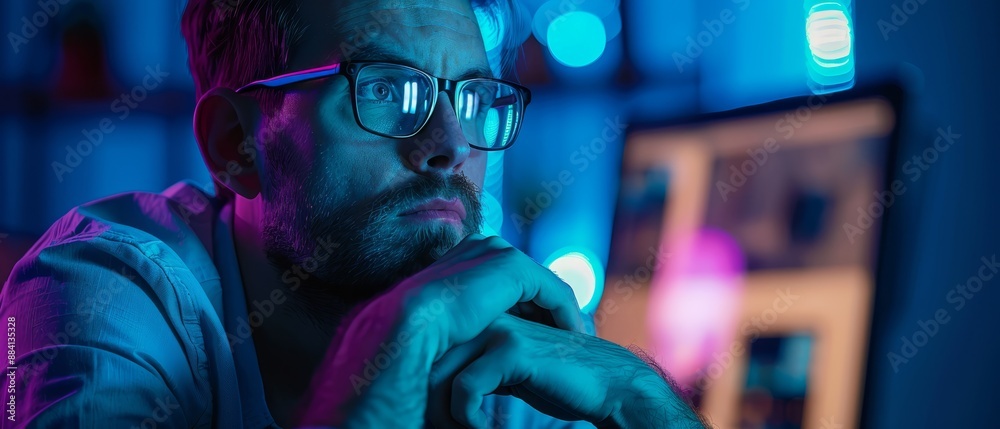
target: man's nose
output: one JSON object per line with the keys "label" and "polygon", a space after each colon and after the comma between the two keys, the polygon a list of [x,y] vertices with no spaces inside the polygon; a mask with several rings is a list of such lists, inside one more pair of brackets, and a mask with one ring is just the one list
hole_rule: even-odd
{"label": "man's nose", "polygon": [[419,134],[408,140],[402,146],[409,167],[417,172],[425,174],[431,173],[445,175],[457,173],[468,158],[470,153],[470,147],[464,135],[448,94],[442,91],[439,95],[437,103],[429,121]]}

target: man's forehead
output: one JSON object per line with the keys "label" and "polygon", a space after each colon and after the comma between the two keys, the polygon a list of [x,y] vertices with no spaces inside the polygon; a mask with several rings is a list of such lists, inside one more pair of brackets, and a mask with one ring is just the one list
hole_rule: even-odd
{"label": "man's forehead", "polygon": [[[331,1],[315,0],[302,0],[301,16],[308,24],[308,37],[326,39],[325,47],[334,48],[321,55],[325,61],[342,61],[383,58],[368,58],[370,53],[391,54],[413,51],[408,55],[404,53],[399,57],[412,57],[416,54],[434,54],[426,51],[430,42],[445,43],[454,49],[452,54],[470,46],[469,41],[474,41],[473,45],[482,50],[481,33],[469,0],[335,0]],[[485,61],[484,52],[479,56]]]}
{"label": "man's forehead", "polygon": [[414,27],[421,27],[431,25],[439,26],[463,34],[473,36],[480,35],[469,0],[340,0],[346,5],[337,12],[334,26],[343,33],[352,34],[355,29],[370,29],[374,26],[390,24]]}

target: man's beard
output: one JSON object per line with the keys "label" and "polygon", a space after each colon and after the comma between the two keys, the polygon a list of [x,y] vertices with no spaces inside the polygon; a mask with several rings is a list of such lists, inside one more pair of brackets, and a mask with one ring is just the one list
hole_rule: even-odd
{"label": "man's beard", "polygon": [[[308,200],[298,186],[288,186],[283,190],[275,190],[278,197],[270,203],[265,217],[264,238],[268,259],[282,272],[298,278],[301,284],[294,292],[311,307],[352,303],[370,298],[430,265],[467,235],[479,231],[483,219],[478,187],[462,174],[445,177],[421,175],[399,187],[387,190],[366,200],[329,208]],[[458,198],[465,207],[467,215],[462,222],[462,234],[451,224],[440,222],[414,227],[397,228],[402,220],[398,216],[402,211],[422,202],[439,197],[445,199]],[[317,258],[329,252],[316,249],[322,246],[320,239],[337,247],[323,261]],[[307,278],[297,275],[296,271],[307,274]],[[330,201],[320,196],[320,202]],[[304,219],[304,228],[298,221]]]}

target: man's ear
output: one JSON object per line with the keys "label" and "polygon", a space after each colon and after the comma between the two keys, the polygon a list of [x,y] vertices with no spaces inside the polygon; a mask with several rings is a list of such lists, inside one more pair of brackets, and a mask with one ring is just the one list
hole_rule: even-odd
{"label": "man's ear", "polygon": [[256,146],[255,127],[259,117],[259,109],[253,100],[237,94],[230,89],[217,87],[204,94],[198,102],[194,114],[194,133],[207,166],[214,177],[231,191],[247,199],[254,199],[260,192],[260,179],[258,167],[260,161],[260,148]]}

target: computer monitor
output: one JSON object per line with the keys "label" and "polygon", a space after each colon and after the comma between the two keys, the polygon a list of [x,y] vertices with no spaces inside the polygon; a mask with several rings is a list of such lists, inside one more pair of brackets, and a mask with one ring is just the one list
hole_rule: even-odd
{"label": "computer monitor", "polygon": [[808,428],[837,427],[854,427],[859,422],[883,223],[896,198],[906,192],[907,180],[891,179],[899,120],[901,90],[893,84],[833,94],[802,97],[665,124],[647,124],[630,128],[626,139],[605,292],[595,318],[600,336],[625,345],[635,344],[649,352],[691,392],[702,411],[719,427]]}

